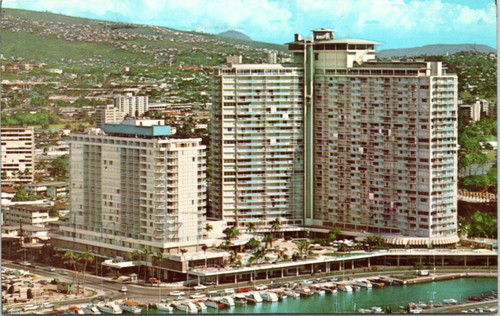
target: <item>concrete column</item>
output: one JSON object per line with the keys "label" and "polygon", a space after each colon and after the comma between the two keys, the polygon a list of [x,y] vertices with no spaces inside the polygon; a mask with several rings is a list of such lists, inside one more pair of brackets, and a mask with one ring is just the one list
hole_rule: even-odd
{"label": "concrete column", "polygon": [[487,255],[486,257],[487,261],[486,259],[487,265],[488,268],[489,266],[489,256]]}
{"label": "concrete column", "polygon": [[400,264],[400,257],[401,256],[397,255],[397,265],[399,268]]}
{"label": "concrete column", "polygon": [[270,271],[266,270],[266,279],[267,281],[269,277],[268,274],[268,272]]}
{"label": "concrete column", "polygon": [[296,276],[299,276],[299,268],[297,265],[296,270]]}
{"label": "concrete column", "polygon": [[422,256],[420,256],[419,259],[420,265],[422,265]]}
{"label": "concrete column", "polygon": [[237,284],[237,274],[235,274],[234,277],[234,283]]}
{"label": "concrete column", "polygon": [[201,282],[201,278],[199,275],[198,277],[198,284],[199,286]]}
{"label": "concrete column", "polygon": [[252,283],[254,279],[253,275],[254,273],[252,272],[254,271],[250,272],[250,280]]}
{"label": "concrete column", "polygon": [[326,263],[326,272],[329,273],[331,268],[330,263]]}
{"label": "concrete column", "polygon": [[372,258],[368,258],[368,268],[372,267],[371,266],[371,260],[370,259]]}
{"label": "concrete column", "polygon": [[464,266],[467,266],[467,256],[464,255]]}
{"label": "concrete column", "polygon": [[352,260],[351,263],[352,270],[354,270],[354,260]]}
{"label": "concrete column", "polygon": [[442,255],[442,266],[446,265],[445,264],[444,255]]}
{"label": "concrete column", "polygon": [[281,278],[284,278],[284,270],[282,267],[281,272]]}
{"label": "concrete column", "polygon": [[216,285],[219,285],[219,277],[217,274],[216,279]]}
{"label": "concrete column", "polygon": [[314,264],[311,264],[311,274],[314,273]]}

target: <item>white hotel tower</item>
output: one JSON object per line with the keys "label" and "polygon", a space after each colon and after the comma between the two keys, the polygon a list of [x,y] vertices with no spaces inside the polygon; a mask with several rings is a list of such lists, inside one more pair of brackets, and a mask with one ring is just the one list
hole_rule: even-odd
{"label": "white hotel tower", "polygon": [[195,244],[202,238],[205,213],[206,192],[205,185],[205,146],[201,145],[199,138],[185,139],[177,139],[169,137],[171,132],[170,126],[159,125],[163,121],[145,120],[129,120],[119,124],[105,124],[103,131],[97,129],[86,134],[74,134],[71,140],[71,222],[69,226],[61,226],[62,236],[57,236],[57,247],[84,251],[88,250],[102,255],[111,256],[123,255],[144,247],[163,251],[169,248]]}
{"label": "white hotel tower", "polygon": [[209,193],[211,212],[208,217],[226,220],[230,226],[244,227],[251,223],[268,228],[271,221],[279,218],[283,226],[293,225],[297,227],[303,224],[303,132],[303,72],[301,67],[287,67],[277,64],[250,65],[246,64],[234,64],[229,67],[218,69],[215,78],[215,94],[214,105],[211,110],[212,118],[210,122],[210,151],[209,166],[212,172]]}

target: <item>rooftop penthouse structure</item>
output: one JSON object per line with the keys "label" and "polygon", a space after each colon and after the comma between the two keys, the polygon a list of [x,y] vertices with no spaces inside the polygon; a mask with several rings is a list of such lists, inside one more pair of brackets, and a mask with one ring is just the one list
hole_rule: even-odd
{"label": "rooftop penthouse structure", "polygon": [[164,126],[162,120],[128,120],[118,124],[105,124],[103,130],[97,129],[89,130],[85,133],[72,135],[70,143],[71,149],[71,218],[69,226],[61,227],[62,236],[57,236],[57,243],[59,247],[84,250],[91,250],[102,255],[110,256],[123,255],[144,247],[163,251],[180,246],[196,244],[203,234],[202,229],[205,219],[206,190],[205,173],[205,148],[199,138],[177,139],[172,137],[170,126]]}

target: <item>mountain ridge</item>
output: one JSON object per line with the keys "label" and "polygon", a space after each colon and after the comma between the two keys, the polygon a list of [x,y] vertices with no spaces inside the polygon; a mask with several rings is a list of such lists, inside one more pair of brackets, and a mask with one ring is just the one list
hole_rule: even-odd
{"label": "mountain ridge", "polygon": [[227,37],[237,39],[251,41],[253,41],[250,37],[243,33],[238,31],[233,30],[229,30],[224,32],[222,32],[215,35],[220,36]]}
{"label": "mountain ridge", "polygon": [[431,44],[422,46],[406,48],[396,49],[391,49],[381,50],[377,52],[377,57],[381,58],[400,57],[420,56],[425,55],[432,56],[449,54],[450,55],[460,52],[465,51],[469,51],[485,53],[495,53],[496,49],[493,48],[486,45],[476,44]]}

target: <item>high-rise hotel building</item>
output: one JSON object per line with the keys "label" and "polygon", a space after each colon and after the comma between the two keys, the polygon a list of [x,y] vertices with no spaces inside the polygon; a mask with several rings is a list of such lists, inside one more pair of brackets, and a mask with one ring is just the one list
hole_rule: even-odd
{"label": "high-rise hotel building", "polygon": [[70,142],[71,156],[70,170],[71,180],[71,214],[70,225],[61,227],[61,234],[55,238],[58,248],[67,248],[83,251],[89,250],[107,256],[122,256],[136,249],[148,248],[164,251],[169,248],[196,244],[203,236],[203,226],[205,219],[206,190],[205,169],[205,148],[199,138],[177,139],[171,137],[170,126],[159,125],[163,121],[145,120],[127,120],[120,124],[105,124],[103,130],[97,129],[85,134],[73,134]]}
{"label": "high-rise hotel building", "polygon": [[34,155],[35,144],[33,127],[1,127],[1,162],[2,182],[16,184],[33,182],[35,166]]}
{"label": "high-rise hotel building", "polygon": [[[294,71],[298,85],[293,88],[300,103],[293,108],[298,110],[292,118],[299,118],[297,129],[302,135],[295,135],[300,142],[297,161],[303,165],[294,165],[294,174],[303,174],[303,180],[289,179],[283,186],[303,186],[300,212],[306,226],[319,231],[336,227],[347,232],[352,231],[386,235],[388,242],[448,244],[457,242],[457,76],[447,73],[440,63],[419,61],[407,62],[394,61],[384,62],[375,60],[375,45],[379,42],[351,39],[335,39],[333,30],[321,29],[313,31],[313,37],[304,39],[296,34],[294,42],[287,44],[294,55],[294,65],[288,66],[272,65],[276,68]],[[234,213],[236,202],[266,198],[269,191],[262,191],[255,197],[247,190],[236,190],[240,180],[247,181],[240,167],[260,161],[251,155],[229,164],[233,158],[222,157],[243,150],[245,144],[239,137],[244,134],[231,128],[241,127],[256,121],[263,125],[268,124],[267,117],[243,113],[268,102],[255,99],[253,84],[258,84],[251,70],[268,80],[265,73],[266,65],[236,65],[230,68],[220,69],[217,84],[220,100],[215,102],[212,139],[215,149],[212,169],[220,171],[214,183],[222,188],[209,197],[223,219]],[[254,211],[244,208],[247,220],[254,220],[278,209],[272,205],[268,208],[261,207]],[[262,142],[257,152],[265,154],[273,148],[271,143],[263,142],[266,134],[250,140]],[[263,164],[259,168],[260,176],[274,172],[275,165]],[[287,77],[276,77],[272,85],[282,87],[290,81]],[[243,108],[227,108],[226,103],[238,105],[245,101]],[[295,123],[289,115],[283,118],[282,124]],[[267,185],[262,176],[252,180]],[[286,211],[296,215],[295,209]],[[231,149],[222,147],[234,144]]]}
{"label": "high-rise hotel building", "polygon": [[303,67],[287,67],[277,64],[250,65],[246,64],[233,64],[228,67],[218,69],[215,78],[215,94],[214,105],[211,110],[210,133],[211,138],[209,165],[211,172],[211,182],[209,186],[209,197],[212,211],[208,218],[217,218],[226,220],[231,226],[244,227],[253,222],[258,227],[268,227],[273,220],[279,218],[283,226],[303,226],[303,205],[304,201],[303,158]]}

